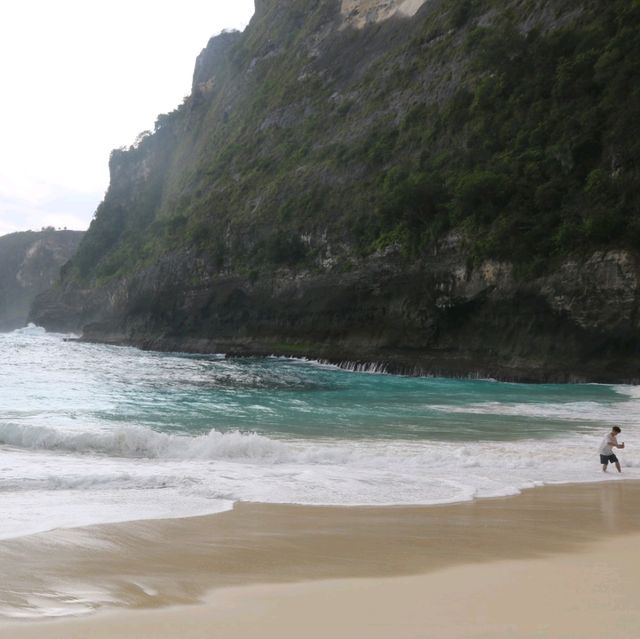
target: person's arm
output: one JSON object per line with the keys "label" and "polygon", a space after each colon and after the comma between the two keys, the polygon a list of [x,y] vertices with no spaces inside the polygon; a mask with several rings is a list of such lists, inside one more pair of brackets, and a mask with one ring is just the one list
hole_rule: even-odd
{"label": "person's arm", "polygon": [[622,449],[625,447],[624,443],[620,444],[618,444],[616,436],[611,438],[611,443],[612,447],[620,449]]}

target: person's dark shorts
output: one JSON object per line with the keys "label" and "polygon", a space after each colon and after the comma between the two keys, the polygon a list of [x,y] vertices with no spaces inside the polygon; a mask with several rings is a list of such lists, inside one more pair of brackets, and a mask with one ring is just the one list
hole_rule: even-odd
{"label": "person's dark shorts", "polygon": [[600,458],[600,463],[603,465],[607,465],[610,461],[610,463],[614,463],[618,462],[618,457],[614,454],[608,455],[602,455],[601,453]]}

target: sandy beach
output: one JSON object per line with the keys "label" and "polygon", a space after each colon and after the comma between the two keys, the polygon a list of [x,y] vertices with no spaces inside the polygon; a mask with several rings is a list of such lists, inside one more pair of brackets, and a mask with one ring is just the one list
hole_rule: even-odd
{"label": "sandy beach", "polygon": [[[1,543],[2,608],[15,616],[0,623],[1,638],[133,637],[327,637],[588,637],[602,634],[603,616],[609,637],[640,627],[639,596],[640,482],[612,479],[604,483],[536,488],[513,497],[431,507],[353,508],[317,508],[239,503],[231,513],[190,519],[140,522],[53,532]],[[72,613],[84,616],[34,621],[27,618],[35,601],[55,615]]]}

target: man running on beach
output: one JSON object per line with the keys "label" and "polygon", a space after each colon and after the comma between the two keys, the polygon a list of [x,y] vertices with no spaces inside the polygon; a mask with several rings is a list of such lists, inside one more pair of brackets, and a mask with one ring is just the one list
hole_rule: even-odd
{"label": "man running on beach", "polygon": [[621,472],[621,467],[618,458],[613,452],[613,448],[623,449],[626,445],[623,443],[618,445],[617,436],[621,431],[620,427],[616,426],[613,426],[611,432],[607,433],[602,442],[599,449],[601,463],[603,472],[607,472],[607,467],[609,462],[614,463],[618,472]]}

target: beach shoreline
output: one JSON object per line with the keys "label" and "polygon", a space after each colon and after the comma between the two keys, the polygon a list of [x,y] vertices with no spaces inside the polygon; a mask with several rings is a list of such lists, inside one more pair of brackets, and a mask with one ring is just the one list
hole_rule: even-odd
{"label": "beach shoreline", "polygon": [[[582,573],[592,561],[601,562],[615,545],[630,548],[640,537],[640,481],[613,478],[607,482],[551,486],[530,489],[517,496],[485,499],[449,505],[374,508],[289,506],[240,503],[228,513],[187,519],[134,522],[60,531],[1,543],[4,592],[13,592],[14,613],[27,615],[35,600],[54,614],[94,615],[56,620],[0,619],[0,637],[61,637],[110,636],[99,632],[114,622],[120,627],[112,636],[129,637],[125,625],[147,624],[157,638],[178,636],[177,631],[162,631],[163,620],[202,618],[207,627],[236,614],[239,619],[250,619],[256,610],[274,609],[292,598],[312,614],[314,600],[326,601],[339,592],[357,608],[364,605],[362,591],[379,592],[370,602],[397,588],[436,593],[444,575],[455,575],[465,583],[499,581],[500,566],[516,566],[515,570],[550,570],[556,561],[568,563],[581,583],[588,582]],[[630,569],[625,562],[612,562],[609,570],[622,575]],[[345,627],[356,627],[357,619],[345,619]],[[196,626],[188,637],[204,636]],[[516,610],[520,604],[516,599],[510,607]],[[630,590],[640,596],[640,586]]]}

